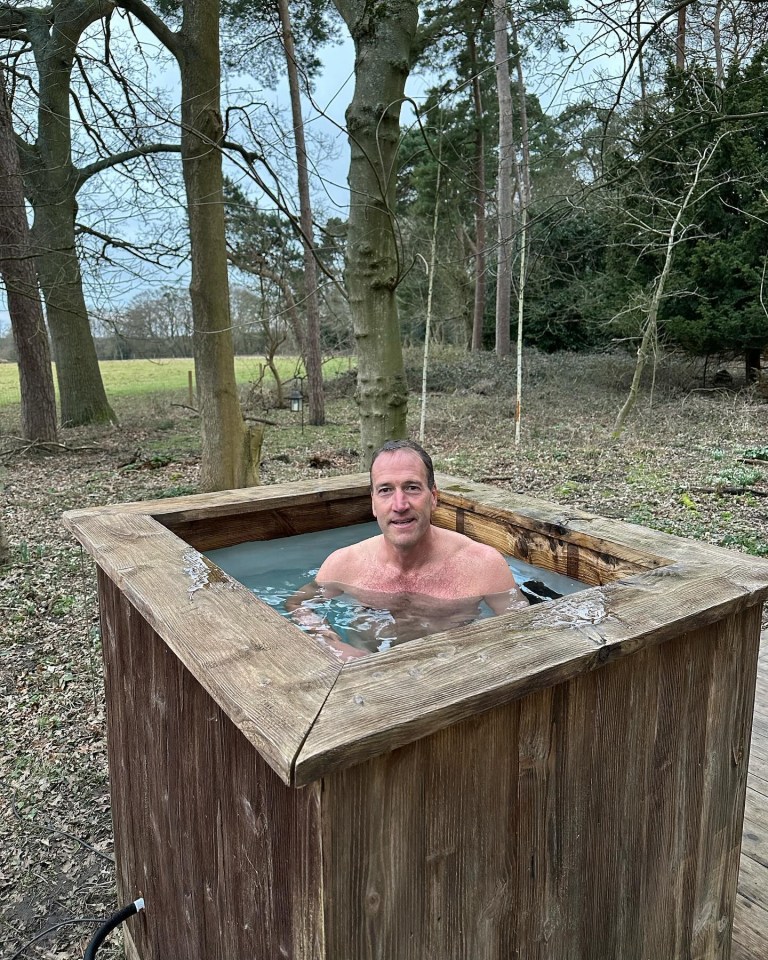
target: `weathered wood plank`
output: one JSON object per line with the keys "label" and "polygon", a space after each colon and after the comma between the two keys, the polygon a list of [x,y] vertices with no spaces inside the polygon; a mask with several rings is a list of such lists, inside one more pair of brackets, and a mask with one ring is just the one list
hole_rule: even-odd
{"label": "weathered wood plank", "polygon": [[169,648],[286,782],[291,780],[293,760],[335,680],[341,666],[329,654],[307,636],[153,520],[137,514],[83,517],[79,526],[79,535],[92,552],[98,553],[100,567]]}
{"label": "weathered wood plank", "polygon": [[[738,895],[753,902],[768,911],[768,867],[754,860],[746,854],[742,853],[739,872]],[[768,924],[763,932],[768,938]]]}
{"label": "weathered wood plank", "polygon": [[744,829],[742,841],[742,850],[743,854],[760,864],[768,870],[768,802],[766,798],[752,790],[747,790],[747,803],[744,818]]}
{"label": "weathered wood plank", "polygon": [[490,545],[504,553],[545,569],[580,580],[591,586],[602,585],[642,571],[664,565],[667,561],[663,558],[631,549],[621,542],[609,544],[580,533],[574,534],[561,524],[531,520],[518,512],[476,505],[465,499],[441,493],[438,507],[433,518],[437,525],[459,530],[471,538]]}
{"label": "weathered wood plank", "polygon": [[[708,597],[702,595],[703,584],[694,573],[674,567],[644,574],[651,582],[614,584],[547,604],[547,609],[532,608],[396,647],[384,657],[367,657],[344,667],[296,762],[296,783],[308,782],[323,773],[401,745],[469,715],[592,670],[611,661],[722,617],[725,608],[737,613],[745,603],[754,601],[737,580],[724,576],[711,583]],[[652,580],[663,574],[665,590],[654,593]]]}
{"label": "weathered wood plank", "polygon": [[487,509],[491,514],[511,515],[521,527],[540,531],[547,536],[557,536],[559,529],[575,545],[593,549],[598,544],[610,554],[617,548],[615,555],[630,560],[637,557],[638,566],[643,567],[649,556],[663,561],[704,562],[734,564],[743,568],[742,577],[749,581],[748,570],[752,568],[755,582],[763,582],[768,568],[768,561],[678,537],[648,528],[587,513],[570,506],[552,504],[515,492],[438,474],[438,485],[446,504],[480,512]]}
{"label": "weathered wood plank", "polygon": [[282,952],[300,960],[322,957],[323,928],[320,875],[319,785],[299,792],[284,785],[197,681],[102,573],[100,591],[104,625],[103,642],[108,710],[108,740],[119,893],[125,903],[144,895],[148,908],[131,922],[131,939],[142,960],[159,960],[172,956],[201,960],[272,960]]}
{"label": "weathered wood plank", "polygon": [[[764,737],[760,740],[760,732],[753,726],[748,783],[746,795],[744,827],[738,885],[738,896],[734,921],[734,934],[731,960],[764,960],[768,955],[768,746]],[[768,631],[762,635],[758,667],[755,717],[762,714],[768,701]],[[761,910],[741,906],[741,900],[748,901]],[[756,748],[762,748],[763,754],[758,753]]]}
{"label": "weathered wood plank", "polygon": [[326,776],[323,794],[326,908],[329,956],[379,960],[468,960],[522,956],[529,960],[571,960],[575,956],[642,958],[727,958],[739,855],[740,816],[747,773],[746,756],[757,645],[758,611],[753,609],[725,623],[711,626],[463,721],[396,750]]}
{"label": "weathered wood plank", "polygon": [[361,960],[452,960],[505,960],[514,954],[514,862],[510,835],[515,829],[517,762],[515,749],[517,708],[516,704],[473,718],[396,752],[349,769],[326,781],[323,798],[327,943],[328,957]]}
{"label": "weathered wood plank", "polygon": [[764,960],[768,955],[768,912],[751,901],[738,897],[735,908],[733,944],[731,954],[731,960]]}
{"label": "weathered wood plank", "polygon": [[370,483],[368,474],[359,474],[300,481],[177,497],[115,504],[70,511],[65,514],[66,521],[72,529],[83,516],[135,513],[161,518],[173,518],[180,523],[211,517],[235,517],[243,513],[285,509],[294,505],[309,505],[370,496]]}
{"label": "weathered wood plank", "polygon": [[207,517],[181,520],[174,515],[156,518],[182,539],[200,551],[206,551],[248,542],[269,540],[326,530],[349,525],[373,521],[370,496],[366,496],[331,501],[319,500],[266,510],[244,512],[236,516],[228,516],[223,523],[221,517]]}

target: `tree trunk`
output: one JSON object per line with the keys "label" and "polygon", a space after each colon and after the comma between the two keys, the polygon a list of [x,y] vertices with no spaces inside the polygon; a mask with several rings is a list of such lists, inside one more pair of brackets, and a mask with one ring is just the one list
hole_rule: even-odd
{"label": "tree trunk", "polygon": [[475,132],[474,180],[473,184],[475,237],[474,242],[474,283],[475,287],[473,313],[471,344],[472,351],[480,351],[483,347],[483,333],[486,291],[486,195],[485,172],[485,142],[483,124],[483,110],[481,84],[477,60],[476,42],[474,36],[470,34],[469,41],[470,68],[472,75],[472,85]]}
{"label": "tree trunk", "polygon": [[0,273],[6,286],[9,311],[14,340],[17,349],[21,399],[21,428],[24,438],[33,441],[56,441],[56,407],[48,337],[39,296],[38,281],[30,246],[22,177],[9,104],[6,94],[4,70],[0,64],[0,211]]}
{"label": "tree trunk", "polygon": [[714,11],[713,36],[713,42],[716,65],[716,74],[718,85],[722,87],[725,81],[725,70],[724,66],[721,27],[723,7],[723,0],[717,0]]}
{"label": "tree trunk", "polygon": [[7,564],[10,558],[10,549],[5,534],[1,518],[0,521],[0,566]]}
{"label": "tree trunk", "polygon": [[676,68],[681,71],[685,70],[686,50],[686,27],[687,7],[683,6],[678,10],[677,19],[677,28],[675,44],[676,56]]}
{"label": "tree trunk", "polygon": [[513,125],[513,111],[510,84],[506,0],[493,0],[494,22],[495,61],[499,110],[499,148],[497,194],[498,243],[496,302],[496,351],[499,356],[508,356],[510,352],[510,308],[513,222],[512,177],[514,158]]}
{"label": "tree trunk", "polygon": [[761,361],[761,356],[762,352],[760,348],[747,348],[745,351],[745,380],[747,384],[754,383],[760,379]]}
{"label": "tree trunk", "polygon": [[312,209],[309,189],[308,158],[305,142],[298,73],[295,55],[295,48],[291,26],[288,0],[278,0],[278,7],[281,23],[286,60],[293,122],[303,248],[304,252],[304,301],[306,321],[305,353],[304,357],[309,393],[309,422],[313,425],[323,425],[325,420],[322,366],[320,343],[320,316],[316,260],[314,250]]}
{"label": "tree trunk", "polygon": [[374,450],[387,439],[404,437],[406,429],[407,391],[405,380],[396,297],[400,268],[395,228],[396,179],[400,112],[405,83],[412,63],[418,19],[417,0],[393,0],[386,4],[373,5],[363,0],[333,0],[345,21],[355,44],[355,90],[346,116],[351,152],[349,175],[350,207],[345,273],[358,356],[358,402],[360,411],[362,456],[367,464]]}
{"label": "tree trunk", "polygon": [[641,109],[644,115],[647,111],[647,88],[645,72],[645,61],[644,50],[642,44],[642,4],[638,2],[636,12],[636,19],[635,23],[636,29],[637,56]]}
{"label": "tree trunk", "polygon": [[220,104],[219,0],[185,0],[177,54],[181,77],[182,161],[189,221],[191,257],[190,291],[194,324],[193,340],[202,438],[200,487],[205,491],[243,487],[257,482],[263,428],[248,428],[243,419],[236,382],[230,312],[225,230],[221,144],[223,131]]}
{"label": "tree trunk", "polygon": [[[71,154],[70,107],[70,77],[77,44],[84,30],[111,9],[111,5],[100,0],[57,0],[49,27],[43,8],[29,31],[39,74],[39,103],[36,147],[23,149],[20,156],[26,192],[35,212],[31,238],[37,259],[38,273],[46,305],[60,394],[61,422],[66,426],[116,420],[105,393],[89,323],[75,243],[76,192],[79,185]],[[32,21],[37,14],[28,10]]]}
{"label": "tree trunk", "polygon": [[69,191],[62,191],[56,201],[55,192],[46,188],[47,197],[43,199],[40,193],[36,194],[35,215],[31,238],[37,257],[38,274],[46,305],[59,388],[61,424],[66,427],[90,423],[117,422],[106,396],[84,298],[79,263],[75,247],[75,223],[76,201]]}
{"label": "tree trunk", "polygon": [[514,46],[514,55],[516,70],[521,127],[521,164],[516,169],[520,207],[520,256],[518,294],[517,352],[516,362],[515,444],[520,444],[521,428],[522,371],[523,334],[529,240],[529,229],[528,225],[532,191],[531,182],[530,144],[526,97],[526,88],[516,21],[513,16],[510,21]]}
{"label": "tree trunk", "polygon": [[613,430],[613,438],[618,437],[629,414],[635,405],[643,372],[652,347],[656,343],[658,335],[658,316],[660,305],[663,299],[667,281],[670,273],[683,217],[693,199],[699,184],[702,171],[706,168],[719,144],[721,136],[702,153],[697,163],[688,188],[680,203],[667,235],[664,258],[661,272],[652,282],[648,305],[648,314],[637,356],[636,366],[628,395],[617,416]]}

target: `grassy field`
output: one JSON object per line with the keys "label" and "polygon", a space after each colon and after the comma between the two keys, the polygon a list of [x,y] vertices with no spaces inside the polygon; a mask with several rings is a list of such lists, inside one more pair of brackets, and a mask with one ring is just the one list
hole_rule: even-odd
{"label": "grassy field", "polygon": [[[186,390],[188,386],[188,375],[195,365],[190,357],[158,360],[141,359],[117,361],[100,361],[100,367],[107,394],[109,398]],[[18,404],[20,400],[18,369],[16,363],[0,364],[0,407]],[[236,374],[239,384],[257,380],[264,362],[262,357],[236,357]],[[279,357],[277,363],[280,374],[284,381],[304,372],[297,357]],[[348,358],[334,358],[325,365],[325,377],[332,376],[340,369],[346,369]],[[272,375],[267,371],[266,378],[272,383]]]}

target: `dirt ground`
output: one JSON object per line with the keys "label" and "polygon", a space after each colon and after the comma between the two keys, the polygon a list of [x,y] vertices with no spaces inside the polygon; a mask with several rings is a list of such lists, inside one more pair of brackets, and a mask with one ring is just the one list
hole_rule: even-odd
{"label": "dirt ground", "polygon": [[[3,522],[11,547],[11,562],[0,570],[0,934],[5,960],[23,956],[61,960],[81,956],[97,921],[117,908],[115,889],[94,566],[62,526],[61,513],[70,508],[194,492],[198,473],[198,422],[179,397],[166,396],[116,403],[120,428],[66,430],[61,437],[68,449],[52,457],[18,452],[18,411],[0,411],[0,498]],[[611,439],[611,428],[632,376],[631,356],[526,355],[522,444],[514,445],[513,365],[487,359],[453,370],[447,359],[435,380],[443,391],[428,396],[425,442],[439,470],[756,555],[768,555],[768,405],[754,388],[739,388],[739,368],[733,366],[734,383],[724,388],[702,388],[701,367],[672,357],[659,364],[651,405],[647,387],[620,440]],[[274,410],[255,412],[277,423],[267,428],[263,457],[263,483],[358,471],[356,412],[349,384],[336,387],[328,405],[328,426],[301,428],[296,415]],[[411,437],[418,433],[419,398],[411,396],[409,418]],[[119,935],[103,947],[99,956],[120,957]]]}

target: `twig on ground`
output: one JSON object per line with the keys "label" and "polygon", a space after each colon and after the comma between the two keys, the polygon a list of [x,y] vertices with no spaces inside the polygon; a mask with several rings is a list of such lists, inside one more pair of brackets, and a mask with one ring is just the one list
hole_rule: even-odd
{"label": "twig on ground", "polygon": [[15,456],[21,456],[33,451],[56,452],[99,452],[105,448],[95,445],[88,445],[74,446],[55,441],[45,441],[29,440],[22,437],[11,435],[3,436],[3,441],[10,441],[16,445],[0,453],[0,461],[8,461]]}
{"label": "twig on ground", "polygon": [[753,487],[743,486],[732,486],[699,487],[694,487],[690,488],[692,492],[703,493],[711,493],[719,495],[736,495],[751,494],[758,497],[768,497],[768,490],[758,489]]}
{"label": "twig on ground", "polygon": [[244,419],[249,422],[254,422],[263,423],[267,425],[274,426],[278,426],[278,422],[267,419],[253,416],[246,416]]}

